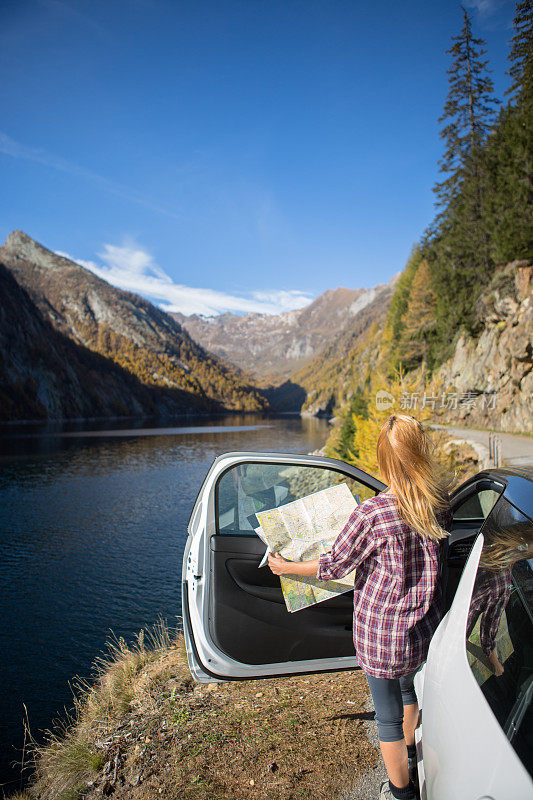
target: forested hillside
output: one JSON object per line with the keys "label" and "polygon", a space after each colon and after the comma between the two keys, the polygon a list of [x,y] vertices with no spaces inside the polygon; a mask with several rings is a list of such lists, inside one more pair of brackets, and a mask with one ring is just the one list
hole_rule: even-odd
{"label": "forested hillside", "polygon": [[[517,4],[509,55],[510,87],[503,103],[494,97],[484,42],[474,35],[470,17],[463,9],[463,26],[450,48],[449,91],[440,121],[444,150],[440,165],[443,179],[435,186],[436,217],[420,241],[415,245],[378,329],[370,329],[342,358],[338,342],[329,349],[339,349],[331,364],[315,358],[298,377],[309,391],[306,406],[311,413],[336,407],[343,420],[329,444],[329,452],[363,464],[364,441],[374,441],[378,421],[389,413],[391,407],[376,408],[375,393],[382,388],[394,397],[394,409],[455,423],[480,425],[505,430],[533,432],[533,354],[532,260],[533,256],[533,2],[526,0]],[[317,385],[314,391],[308,383],[312,374]]]}
{"label": "forested hillside", "polygon": [[[193,341],[174,319],[138,295],[115,288],[85,268],[48,250],[19,230],[10,235],[0,251],[0,260],[35,307],[33,317],[40,317],[39,331],[43,322],[77,346],[77,351],[91,351],[100,356],[101,374],[98,382],[102,396],[94,411],[99,415],[137,413],[167,414],[199,411],[210,412],[224,410],[263,410],[268,404],[257,391],[242,381],[236,370],[220,362]],[[45,347],[44,340],[32,342],[31,336],[15,336],[7,326],[2,333],[8,339],[12,335],[17,339],[17,371],[5,362],[4,396],[10,396],[25,374],[30,378],[34,370],[35,347]],[[111,402],[114,390],[112,381],[108,387],[110,397],[106,398],[106,377],[120,374],[123,380],[131,375],[144,402]],[[15,405],[3,403],[0,408],[0,419],[32,418],[35,404],[24,405],[21,396]],[[64,397],[51,398],[55,394],[50,388],[50,402],[41,402],[38,417],[65,416],[61,410],[70,406]],[[87,370],[84,389],[89,396],[94,391],[92,371]],[[10,291],[15,291],[15,283],[5,282],[5,304],[7,309]],[[57,391],[66,391],[65,382],[57,378]],[[88,400],[80,406],[93,407]],[[43,397],[48,395],[43,383]],[[4,313],[4,326],[9,323]]]}
{"label": "forested hillside", "polygon": [[363,309],[346,325],[345,330],[323,349],[307,364],[291,377],[291,381],[305,389],[307,397],[304,406],[305,412],[316,415],[330,415],[352,395],[355,387],[367,385],[376,366],[379,350],[376,346],[385,322],[396,282],[392,281]]}
{"label": "forested hillside", "polygon": [[2,301],[0,308],[0,419],[4,421],[131,416],[156,416],[190,412],[205,413],[209,408],[204,399],[177,388],[151,387],[144,384],[130,372],[61,333],[43,316],[26,291],[16,281],[8,269],[0,262],[0,294]]}
{"label": "forested hillside", "polygon": [[452,62],[449,72],[449,93],[441,119],[444,153],[440,164],[444,179],[435,187],[438,213],[422,242],[418,269],[427,270],[431,279],[431,296],[421,300],[423,313],[428,314],[424,336],[427,346],[427,362],[430,369],[449,356],[459,331],[463,329],[475,336],[479,333],[479,320],[475,319],[474,302],[491,280],[497,267],[519,259],[530,259],[533,254],[533,59],[532,47],[533,5],[530,0],[524,0],[517,7],[509,55],[509,72],[511,83],[505,104],[495,98],[483,40],[474,37],[469,15],[464,11],[464,25],[449,51]]}
{"label": "forested hillside", "polygon": [[509,55],[509,74],[512,80],[506,104],[495,98],[483,40],[475,37],[468,14],[463,9],[463,28],[450,47],[449,92],[440,121],[444,152],[440,164],[442,179],[435,187],[437,215],[422,239],[416,246],[401,277],[391,305],[386,338],[389,349],[389,367],[401,364],[408,370],[423,364],[432,371],[451,355],[461,332],[477,337],[484,323],[475,302],[489,286],[498,268],[515,261],[533,257],[533,61],[532,46],[533,6],[530,0],[518,3]]}

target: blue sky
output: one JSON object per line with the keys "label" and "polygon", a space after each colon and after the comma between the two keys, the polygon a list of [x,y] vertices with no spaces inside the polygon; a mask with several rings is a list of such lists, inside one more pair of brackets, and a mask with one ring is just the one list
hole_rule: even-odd
{"label": "blue sky", "polygon": [[[462,26],[461,6],[453,0],[384,0],[378,4],[356,0],[212,0],[3,0],[0,6],[0,239],[18,227],[51,249],[67,254],[117,285],[144,294],[162,307],[192,313],[264,311],[272,313],[304,305],[326,289],[369,287],[388,280],[403,267],[411,247],[432,219],[437,163],[442,151],[438,123],[447,91],[447,48]],[[504,0],[469,0],[475,33],[485,39],[497,93],[501,97],[508,83],[506,59],[515,4]]]}

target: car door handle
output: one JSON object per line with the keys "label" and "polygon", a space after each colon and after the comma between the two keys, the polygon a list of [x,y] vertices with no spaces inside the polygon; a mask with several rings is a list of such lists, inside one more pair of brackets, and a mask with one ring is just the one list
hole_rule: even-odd
{"label": "car door handle", "polygon": [[277,582],[278,586],[270,586],[263,583],[253,583],[246,579],[246,574],[249,570],[243,570],[243,566],[249,568],[250,564],[250,560],[232,559],[226,560],[226,569],[233,580],[239,587],[243,591],[257,598],[282,604],[285,602],[279,581],[279,579],[264,569],[260,570],[256,567],[254,571],[257,571],[258,579],[262,581],[268,581]]}

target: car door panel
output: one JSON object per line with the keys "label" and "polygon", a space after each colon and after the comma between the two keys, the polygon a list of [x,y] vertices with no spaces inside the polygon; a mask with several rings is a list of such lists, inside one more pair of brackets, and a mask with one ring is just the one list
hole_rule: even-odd
{"label": "car door panel", "polygon": [[[276,652],[276,661],[303,661],[315,658],[331,658],[354,655],[352,635],[353,591],[292,614],[288,614],[278,578],[267,566],[258,568],[266,546],[256,537],[230,536],[215,536],[210,540],[213,556],[211,577],[210,630],[213,641],[224,653],[243,663],[260,665],[272,663],[272,653]],[[255,556],[250,550],[261,550]]]}

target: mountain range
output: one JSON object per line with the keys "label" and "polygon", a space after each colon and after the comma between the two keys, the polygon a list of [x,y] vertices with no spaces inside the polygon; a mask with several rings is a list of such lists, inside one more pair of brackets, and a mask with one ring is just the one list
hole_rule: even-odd
{"label": "mountain range", "polygon": [[370,289],[355,289],[341,288],[326,291],[306,307],[276,315],[250,313],[241,316],[229,313],[208,317],[200,315],[185,316],[179,313],[171,314],[192,337],[208,350],[228,362],[238,366],[262,385],[269,382],[277,383],[290,377],[350,327],[353,320],[359,316],[361,311],[387,290],[387,285],[383,284]]}
{"label": "mountain range", "polygon": [[[299,410],[306,401],[307,392],[290,377],[342,335],[350,340],[385,311],[396,277],[388,284],[369,289],[339,289],[327,291],[305,308],[277,315],[255,314],[209,317],[168,314],[140,296],[114,287],[84,267],[44,247],[22,231],[14,231],[0,248],[3,294],[11,300],[0,311],[0,340],[2,346],[0,413],[2,419],[140,415],[162,415],[226,411]],[[22,311],[18,317],[14,311],[18,303]]]}
{"label": "mountain range", "polygon": [[[413,280],[406,271],[371,289],[339,289],[327,291],[303,309],[276,315],[254,314],[207,317],[166,313],[138,295],[115,288],[85,268],[49,250],[20,231],[13,232],[0,250],[0,420],[217,413],[224,411],[288,411],[330,416],[348,405],[355,392],[368,390],[376,373],[387,375],[401,357],[415,373],[428,371],[424,359],[427,325],[434,303],[422,261]],[[533,266],[526,260],[499,267],[473,308],[474,330],[459,332],[449,344],[449,355],[431,368],[430,385],[474,397],[490,397],[491,403],[461,404],[448,415],[451,421],[533,433],[533,303]]]}
{"label": "mountain range", "polygon": [[[0,309],[0,339],[2,343],[2,397],[1,418],[10,419],[113,415],[207,413],[222,411],[259,411],[267,408],[268,402],[232,368],[204,350],[172,317],[138,295],[115,288],[87,269],[49,250],[20,231],[14,231],[0,249],[0,263],[3,267],[3,300]],[[22,306],[20,317],[13,313],[14,297]],[[47,337],[53,344],[53,355],[47,360]],[[97,355],[101,378],[94,383]],[[104,373],[109,377],[109,396]],[[7,402],[8,397],[18,398],[15,403]],[[42,354],[36,359],[35,348]]]}

